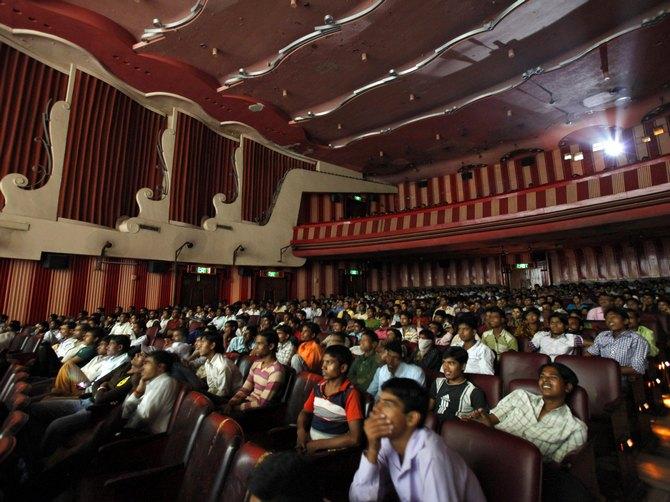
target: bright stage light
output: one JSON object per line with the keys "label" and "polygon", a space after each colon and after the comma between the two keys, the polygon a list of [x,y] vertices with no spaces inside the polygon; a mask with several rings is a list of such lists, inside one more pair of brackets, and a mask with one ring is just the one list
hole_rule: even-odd
{"label": "bright stage light", "polygon": [[622,154],[624,150],[623,144],[615,140],[607,140],[604,145],[604,151],[606,155],[614,157],[618,156]]}

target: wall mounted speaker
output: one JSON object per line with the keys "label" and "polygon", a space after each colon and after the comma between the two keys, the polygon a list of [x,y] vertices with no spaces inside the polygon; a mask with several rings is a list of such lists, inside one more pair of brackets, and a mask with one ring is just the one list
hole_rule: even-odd
{"label": "wall mounted speaker", "polygon": [[69,268],[69,263],[70,259],[69,255],[53,253],[42,253],[41,258],[41,263],[44,268],[51,269],[65,269]]}
{"label": "wall mounted speaker", "polygon": [[164,273],[170,270],[171,262],[161,261],[149,261],[148,264],[147,271],[150,273]]}

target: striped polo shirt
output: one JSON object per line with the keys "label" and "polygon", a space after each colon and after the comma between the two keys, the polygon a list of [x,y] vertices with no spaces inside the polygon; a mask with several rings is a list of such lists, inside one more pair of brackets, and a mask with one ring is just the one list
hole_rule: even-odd
{"label": "striped polo shirt", "polygon": [[325,397],[325,389],[327,381],[323,381],[313,389],[304,405],[303,410],[313,415],[311,424],[310,437],[314,440],[331,438],[345,434],[349,431],[348,422],[363,419],[360,394],[349,380],[345,379],[336,393]]}

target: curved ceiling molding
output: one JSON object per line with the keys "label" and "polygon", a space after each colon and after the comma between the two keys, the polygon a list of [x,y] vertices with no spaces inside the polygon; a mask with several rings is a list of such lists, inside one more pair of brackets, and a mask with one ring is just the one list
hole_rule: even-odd
{"label": "curved ceiling molding", "polygon": [[160,37],[166,32],[175,30],[183,27],[195,20],[203,10],[208,0],[197,0],[195,4],[190,9],[188,15],[176,21],[170,23],[164,24],[157,18],[153,20],[154,27],[145,29],[144,33],[141,37],[142,42],[148,43]]}
{"label": "curved ceiling molding", "polygon": [[339,149],[361,140],[390,133],[408,125],[432,118],[452,114],[465,107],[486,98],[497,95],[517,87],[536,75],[552,72],[561,69],[585,56],[602,45],[631,32],[655,25],[670,15],[670,11],[663,9],[653,19],[645,19],[641,22],[637,22],[602,39],[574,55],[547,68],[539,67],[532,68],[524,72],[517,81],[466,99],[447,108],[414,117],[373,131],[369,131],[334,142],[328,144],[331,149]]}
{"label": "curved ceiling molding", "polygon": [[528,2],[530,0],[517,0],[500,13],[495,19],[486,23],[480,27],[462,34],[444,43],[434,50],[432,54],[410,67],[403,70],[398,71],[394,69],[389,70],[388,76],[360,87],[354,90],[340,101],[332,108],[318,112],[309,111],[304,114],[295,116],[291,123],[298,123],[329,115],[360,96],[375,89],[382,87],[418,71],[428,65],[455,45],[474,36],[493,30],[499,23],[520,6]]}
{"label": "curved ceiling molding", "polygon": [[342,26],[357,20],[369,14],[374,11],[383,4],[386,0],[375,0],[371,5],[364,9],[344,18],[335,21],[332,16],[326,15],[324,19],[324,25],[316,26],[313,32],[306,35],[295,40],[278,51],[276,56],[267,62],[267,67],[256,71],[240,68],[238,74],[227,77],[219,91],[228,89],[246,80],[261,77],[271,72],[277,68],[285,58],[300,48],[321,38],[340,31]]}

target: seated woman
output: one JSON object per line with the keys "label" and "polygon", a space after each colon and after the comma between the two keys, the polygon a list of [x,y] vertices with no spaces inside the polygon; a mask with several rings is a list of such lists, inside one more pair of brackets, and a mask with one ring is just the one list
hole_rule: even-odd
{"label": "seated woman", "polygon": [[587,425],[574,416],[566,403],[567,397],[578,384],[578,378],[571,369],[560,363],[547,363],[540,368],[538,383],[540,394],[535,394],[522,389],[517,389],[506,396],[488,413],[482,408],[464,418],[477,421],[481,423],[526,439],[536,445],[542,454],[545,461],[560,463],[567,454],[583,445],[587,438]]}
{"label": "seated woman", "polygon": [[548,355],[552,361],[559,355],[574,353],[575,348],[590,345],[581,336],[566,332],[568,321],[567,317],[563,314],[555,312],[549,316],[549,331],[540,331],[535,334],[528,345],[529,352],[537,352]]}
{"label": "seated woman", "polygon": [[422,329],[419,334],[418,345],[416,349],[411,355],[409,363],[410,362],[419,366],[426,370],[437,372],[440,370],[441,360],[440,352],[435,346],[435,335],[428,329]]}
{"label": "seated woman", "polygon": [[468,359],[468,352],[462,347],[455,346],[446,348],[442,355],[442,371],[445,377],[436,379],[433,383],[430,390],[430,400],[429,409],[436,413],[440,424],[447,420],[454,420],[466,416],[479,409],[488,409],[485,393],[466,379],[464,373]]}

